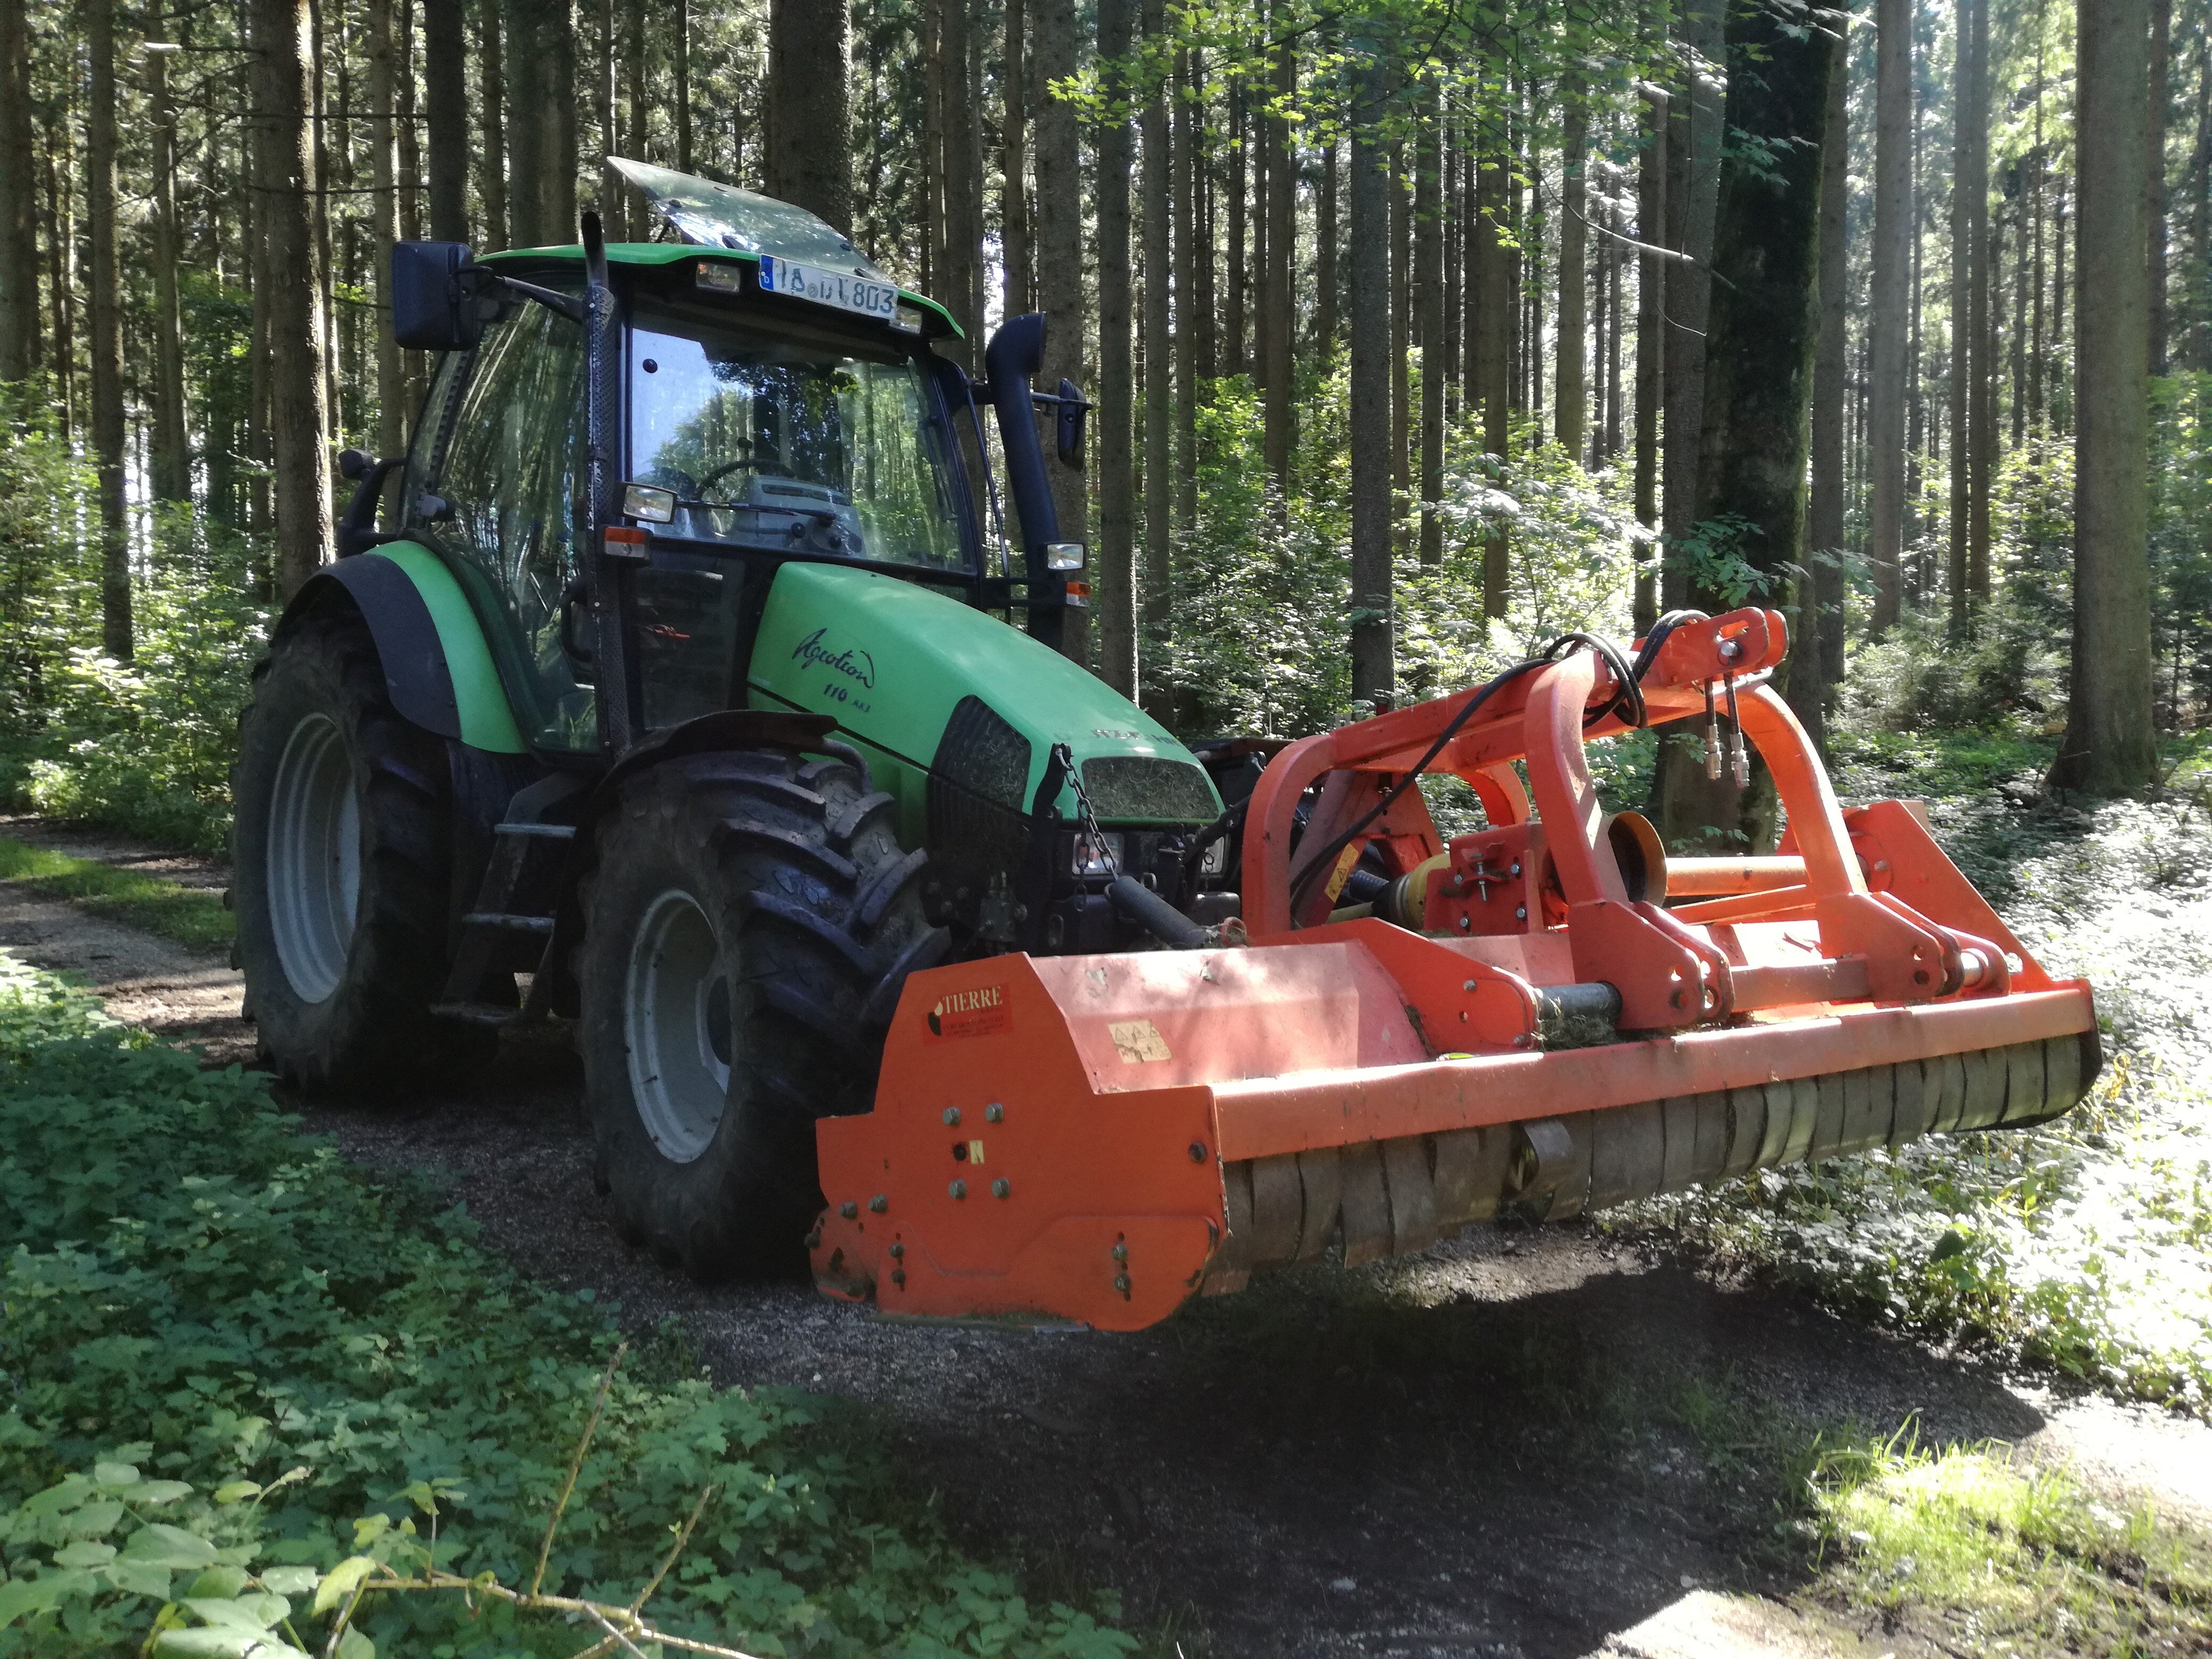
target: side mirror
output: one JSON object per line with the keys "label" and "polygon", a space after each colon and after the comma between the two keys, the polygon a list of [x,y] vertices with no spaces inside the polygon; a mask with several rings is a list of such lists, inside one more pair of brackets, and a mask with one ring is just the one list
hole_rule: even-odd
{"label": "side mirror", "polygon": [[357,483],[368,474],[375,465],[374,458],[368,452],[356,447],[349,447],[340,452],[337,459],[337,468],[341,477],[349,481]]}
{"label": "side mirror", "polygon": [[1070,380],[1063,379],[1060,385],[1056,413],[1056,446],[1058,456],[1063,465],[1079,470],[1084,465],[1084,444],[1087,416],[1091,405],[1084,399],[1079,388]]}
{"label": "side mirror", "polygon": [[430,350],[468,349],[478,343],[483,327],[473,285],[461,275],[471,258],[467,245],[454,242],[403,241],[393,244],[391,259],[392,325],[395,342],[404,349]]}

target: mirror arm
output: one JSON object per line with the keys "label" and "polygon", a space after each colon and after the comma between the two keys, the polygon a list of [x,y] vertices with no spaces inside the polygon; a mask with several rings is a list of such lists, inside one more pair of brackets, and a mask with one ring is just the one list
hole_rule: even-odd
{"label": "mirror arm", "polygon": [[507,276],[488,264],[474,264],[463,267],[460,275],[477,278],[480,283],[502,289],[537,301],[581,326],[588,320],[584,300]]}

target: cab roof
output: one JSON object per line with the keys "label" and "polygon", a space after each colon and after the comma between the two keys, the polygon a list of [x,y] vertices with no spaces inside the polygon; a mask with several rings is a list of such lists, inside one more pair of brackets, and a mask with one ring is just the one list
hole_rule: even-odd
{"label": "cab roof", "polygon": [[[763,256],[842,272],[896,288],[902,296],[924,309],[956,337],[964,337],[964,330],[944,306],[900,286],[841,232],[804,208],[736,186],[617,156],[609,156],[605,168],[629,185],[649,210],[681,238],[681,241],[611,243],[606,249],[609,263],[639,267],[666,266],[701,257],[756,266]],[[580,245],[509,250],[486,257],[488,260],[580,261],[584,258]]]}

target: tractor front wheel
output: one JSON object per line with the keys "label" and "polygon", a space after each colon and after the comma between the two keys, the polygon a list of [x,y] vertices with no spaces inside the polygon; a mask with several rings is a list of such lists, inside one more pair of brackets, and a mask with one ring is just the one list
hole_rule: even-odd
{"label": "tractor front wheel", "polygon": [[246,1000],[264,1054],[287,1079],[311,1092],[356,1094],[434,1077],[448,1079],[489,1057],[496,1034],[433,1015],[448,971],[447,929],[452,849],[450,781],[445,740],[410,725],[391,705],[373,638],[351,610],[328,605],[287,625],[257,671],[252,701],[240,718],[240,755],[234,771],[234,902]]}
{"label": "tractor front wheel", "polygon": [[921,860],[901,851],[890,796],[869,791],[853,765],[780,751],[740,751],[671,760],[629,781],[599,831],[593,868],[580,892],[586,927],[576,960],[582,1010],[578,1032],[602,1178],[624,1237],[698,1279],[783,1271],[801,1261],[803,1235],[820,1206],[812,1128],[817,1117],[868,1110],[876,1079],[866,1005],[886,974],[928,941],[917,885]]}

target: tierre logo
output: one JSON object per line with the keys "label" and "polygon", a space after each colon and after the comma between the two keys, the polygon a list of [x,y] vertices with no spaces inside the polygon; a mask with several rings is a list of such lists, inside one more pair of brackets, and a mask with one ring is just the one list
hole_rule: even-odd
{"label": "tierre logo", "polygon": [[1007,986],[1001,984],[951,992],[940,998],[926,1016],[931,1040],[940,1041],[977,1036],[1007,1030],[1011,1024],[1011,1011],[1006,1000]]}

